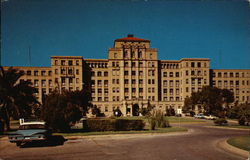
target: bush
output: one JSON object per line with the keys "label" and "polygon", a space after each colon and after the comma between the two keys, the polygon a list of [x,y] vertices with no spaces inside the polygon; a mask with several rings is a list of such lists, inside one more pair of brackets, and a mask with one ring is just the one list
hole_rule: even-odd
{"label": "bush", "polygon": [[153,110],[151,114],[148,117],[148,122],[149,120],[151,130],[154,130],[156,126],[157,127],[162,128],[170,127],[169,121],[167,119],[164,115],[162,111],[158,110]]}
{"label": "bush", "polygon": [[87,125],[88,131],[123,131],[136,130],[140,130],[144,129],[145,124],[144,123],[142,120],[136,120],[118,119],[88,119],[87,121]]}
{"label": "bush", "polygon": [[228,123],[226,119],[224,118],[221,118],[214,120],[214,123],[217,125],[226,125]]}
{"label": "bush", "polygon": [[239,125],[245,125],[245,119],[244,118],[240,118],[238,121]]}

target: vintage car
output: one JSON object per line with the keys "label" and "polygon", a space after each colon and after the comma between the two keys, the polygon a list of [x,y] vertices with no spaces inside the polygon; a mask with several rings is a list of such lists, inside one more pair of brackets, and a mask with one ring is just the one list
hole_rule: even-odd
{"label": "vintage car", "polygon": [[21,146],[23,144],[28,142],[39,141],[46,141],[52,134],[52,132],[46,127],[45,122],[41,121],[26,121],[25,123],[24,119],[20,119],[20,124],[19,128],[16,132],[9,134],[8,138],[11,143],[16,143],[17,146]]}
{"label": "vintage car", "polygon": [[206,117],[205,115],[205,119],[210,120],[214,120],[218,118],[212,115],[207,115]]}

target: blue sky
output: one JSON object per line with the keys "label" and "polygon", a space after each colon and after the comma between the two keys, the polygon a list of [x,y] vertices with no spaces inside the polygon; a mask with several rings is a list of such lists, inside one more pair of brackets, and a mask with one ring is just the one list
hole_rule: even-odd
{"label": "blue sky", "polygon": [[248,1],[234,0],[1,0],[2,7],[1,22],[2,43],[1,48],[3,66],[29,66],[29,45],[31,53],[31,66],[50,66],[50,56],[57,55],[84,56],[82,58],[89,58],[106,59],[108,48],[113,48],[113,40],[132,34],[136,37],[150,40],[152,48],[158,48],[158,58],[165,60],[178,60],[182,58],[211,58],[211,68],[218,69],[250,69],[250,9]]}

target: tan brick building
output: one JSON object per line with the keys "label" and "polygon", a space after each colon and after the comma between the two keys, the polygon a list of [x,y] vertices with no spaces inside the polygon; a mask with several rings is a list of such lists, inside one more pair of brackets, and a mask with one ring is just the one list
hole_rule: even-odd
{"label": "tan brick building", "polygon": [[42,95],[50,93],[54,89],[65,90],[81,90],[85,84],[91,91],[93,104],[98,106],[105,115],[112,115],[115,108],[119,108],[124,115],[135,115],[135,110],[142,107],[146,107],[149,103],[164,111],[168,108],[172,107],[176,110],[183,107],[185,97],[190,96],[192,92],[200,90],[204,86],[209,85],[221,88],[226,88],[234,92],[236,100],[240,103],[250,102],[249,96],[250,88],[250,69],[246,70],[229,69],[225,70],[217,69],[210,69],[210,60],[206,58],[184,58],[180,60],[158,60],[157,56],[158,52],[156,48],[150,48],[150,41],[143,39],[133,37],[131,34],[127,37],[115,40],[113,48],[108,48],[108,59],[84,59],[80,56],[51,56],[51,67],[14,67],[25,71],[26,75],[21,78],[21,80],[30,80],[38,90],[37,96],[41,102]]}

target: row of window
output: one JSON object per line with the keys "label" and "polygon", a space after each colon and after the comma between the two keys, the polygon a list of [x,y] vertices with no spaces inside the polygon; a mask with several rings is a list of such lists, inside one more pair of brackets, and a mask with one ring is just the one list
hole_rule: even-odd
{"label": "row of window", "polygon": [[240,72],[213,72],[213,77],[221,77],[226,78],[230,77],[231,78],[236,77],[236,78],[240,77],[244,78],[245,77],[245,73],[244,72],[238,73]]}
{"label": "row of window", "polygon": [[[240,80],[232,81],[234,80],[226,81],[228,80],[223,81],[219,80],[217,81],[213,81],[213,85],[216,86],[221,87],[223,83],[224,85],[224,87],[230,86],[231,87],[235,87],[233,86],[239,87],[239,85],[243,85],[243,86],[246,85],[248,86],[249,85],[249,81],[248,80],[244,81],[246,80],[238,81]],[[241,81],[241,84],[240,83]]]}
{"label": "row of window", "polygon": [[96,72],[92,71],[91,74],[91,76],[96,76],[100,77],[103,76],[107,77],[108,76],[108,72],[106,71],[102,72],[104,71],[98,71]]}
{"label": "row of window", "polygon": [[34,70],[36,71],[27,70],[26,73],[26,75],[31,76],[32,75],[37,76],[41,75],[42,76],[51,76],[52,75],[52,71],[48,71],[42,70],[43,71]]}
{"label": "row of window", "polygon": [[70,60],[55,60],[54,63],[55,65],[59,65],[63,66],[67,65],[70,66],[75,65],[79,65],[79,60],[74,60],[76,61]]}
{"label": "row of window", "polygon": [[108,63],[100,62],[102,63],[88,63],[89,67],[92,68],[108,68]]}
{"label": "row of window", "polygon": [[[72,68],[61,68],[60,70],[60,74],[65,75],[73,75],[74,74],[74,69]],[[79,75],[79,69],[76,69],[75,72],[76,70],[76,75]],[[58,74],[58,69],[55,69],[55,74]]]}

